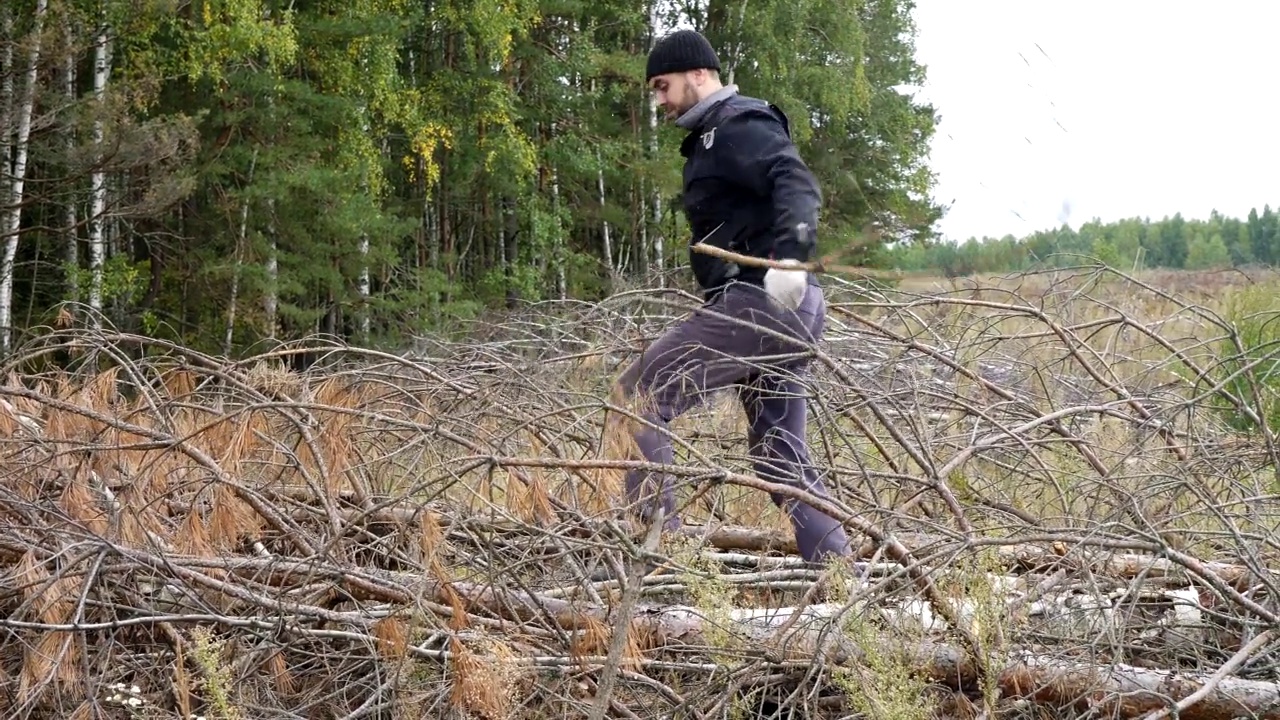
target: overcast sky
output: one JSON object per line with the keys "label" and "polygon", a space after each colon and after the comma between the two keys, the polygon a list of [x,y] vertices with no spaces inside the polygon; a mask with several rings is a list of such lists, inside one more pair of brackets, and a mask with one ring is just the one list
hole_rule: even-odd
{"label": "overcast sky", "polygon": [[1185,217],[1205,218],[1214,208],[1229,216],[1244,217],[1251,207],[1280,206],[1280,94],[1276,89],[1276,43],[1280,41],[1280,3],[1273,0],[1222,0],[1212,3],[1183,0],[972,0],[917,0],[917,58],[927,66],[928,80],[921,95],[936,106],[942,118],[932,145],[931,166],[938,175],[936,199],[952,206],[938,227],[946,237],[1023,235],[1067,221],[1074,227],[1096,216],[1106,221],[1133,216],[1158,218],[1181,211]]}

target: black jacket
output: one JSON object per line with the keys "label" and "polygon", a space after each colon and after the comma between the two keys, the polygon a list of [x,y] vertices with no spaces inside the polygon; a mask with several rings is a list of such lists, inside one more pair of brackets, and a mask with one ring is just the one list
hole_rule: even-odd
{"label": "black jacket", "polygon": [[[815,177],[800,157],[790,135],[788,119],[778,107],[764,101],[735,93],[711,108],[681,144],[681,153],[685,158],[682,205],[692,231],[691,243],[704,242],[742,254],[765,258],[811,260],[814,238],[822,196]],[[691,250],[690,262],[696,281],[710,295],[731,279],[760,283],[765,269],[741,267]],[[797,226],[803,222],[809,233],[797,234]]]}

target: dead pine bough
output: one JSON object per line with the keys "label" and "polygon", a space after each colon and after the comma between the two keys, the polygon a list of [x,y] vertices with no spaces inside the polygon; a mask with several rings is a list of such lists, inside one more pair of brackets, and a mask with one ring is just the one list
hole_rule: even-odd
{"label": "dead pine bough", "polygon": [[[815,399],[809,440],[834,499],[823,501],[755,476],[736,399],[716,396],[671,427],[683,529],[657,536],[626,518],[622,476],[645,465],[627,440],[636,420],[609,390],[618,367],[688,305],[627,294],[601,304],[528,307],[457,343],[425,340],[405,355],[309,342],[232,363],[152,338],[57,328],[22,347],[0,368],[0,560],[0,713],[13,718],[732,718],[1280,718],[1276,397],[1268,332],[1275,279],[1145,278],[1088,268],[918,289],[852,288],[828,278],[831,319],[807,383]],[[845,522],[857,550],[849,562],[813,568],[797,558],[788,525],[767,491],[812,502]],[[304,374],[284,369],[298,352],[321,360]]]}

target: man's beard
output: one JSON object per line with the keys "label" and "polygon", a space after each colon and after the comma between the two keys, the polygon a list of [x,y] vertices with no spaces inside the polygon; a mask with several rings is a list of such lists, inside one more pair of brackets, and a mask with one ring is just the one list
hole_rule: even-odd
{"label": "man's beard", "polygon": [[668,120],[674,120],[686,113],[696,105],[698,101],[697,96],[692,87],[686,87],[680,102],[669,106],[666,116]]}

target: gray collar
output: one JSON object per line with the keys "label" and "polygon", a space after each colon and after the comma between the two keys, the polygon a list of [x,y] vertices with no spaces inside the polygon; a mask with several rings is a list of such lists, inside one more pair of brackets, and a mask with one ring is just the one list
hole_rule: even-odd
{"label": "gray collar", "polygon": [[677,118],[675,122],[678,126],[688,130],[696,128],[714,105],[738,93],[738,87],[735,83],[723,87],[700,101],[682,115]]}

